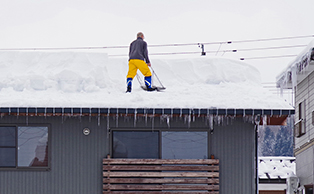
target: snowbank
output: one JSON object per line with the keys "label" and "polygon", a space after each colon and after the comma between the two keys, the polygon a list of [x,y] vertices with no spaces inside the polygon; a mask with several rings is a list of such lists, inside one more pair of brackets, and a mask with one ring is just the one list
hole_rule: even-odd
{"label": "snowbank", "polygon": [[278,179],[278,177],[283,178],[281,179],[287,178],[293,175],[295,175],[296,171],[296,168],[295,157],[259,157],[258,160],[259,160],[258,169],[258,175],[260,179],[268,179],[267,175],[265,174],[267,173],[271,179]]}
{"label": "snowbank", "polygon": [[[110,108],[114,107],[121,108],[234,108],[269,109],[292,109],[288,104],[278,97],[271,94],[262,88],[260,81],[260,75],[257,69],[243,62],[222,58],[213,58],[203,57],[192,59],[174,59],[166,60],[159,59],[151,60],[154,69],[162,83],[167,89],[163,92],[146,92],[141,89],[139,81],[144,79],[138,72],[139,79],[134,79],[132,93],[125,93],[126,87],[126,77],[128,66],[126,58],[108,58],[106,54],[102,53],[68,52],[8,51],[0,53],[0,107],[103,107]],[[152,81],[156,85],[160,85],[155,76]]]}

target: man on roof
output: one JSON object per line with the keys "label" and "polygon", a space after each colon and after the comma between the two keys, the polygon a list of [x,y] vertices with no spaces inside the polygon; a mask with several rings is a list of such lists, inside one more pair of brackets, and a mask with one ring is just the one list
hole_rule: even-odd
{"label": "man on roof", "polygon": [[129,68],[127,76],[127,91],[125,92],[131,92],[132,86],[132,81],[135,76],[136,76],[138,68],[144,76],[145,76],[144,81],[147,88],[147,91],[152,91],[157,89],[151,86],[151,78],[152,74],[149,68],[151,65],[148,55],[147,43],[144,40],[144,35],[142,32],[138,32],[140,33],[137,33],[137,39],[133,41],[130,45],[129,50]]}

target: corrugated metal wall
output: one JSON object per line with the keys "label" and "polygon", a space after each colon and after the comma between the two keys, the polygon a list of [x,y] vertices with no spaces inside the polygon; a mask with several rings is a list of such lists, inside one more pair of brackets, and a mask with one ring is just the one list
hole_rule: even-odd
{"label": "corrugated metal wall", "polygon": [[220,184],[221,188],[220,193],[223,194],[254,194],[255,181],[254,178],[254,165],[255,149],[254,142],[255,138],[254,125],[247,123],[243,123],[243,119],[238,119],[238,121],[234,121],[232,125],[224,126],[215,126],[214,132],[212,136],[212,144],[211,151],[220,161]]}
{"label": "corrugated metal wall", "polygon": [[[27,117],[5,116],[0,119],[0,124],[31,123],[37,124],[42,123],[51,125],[50,135],[51,155],[51,171],[6,171],[0,170],[0,194],[88,194],[92,193],[98,194],[102,193],[102,159],[109,154],[109,136],[107,133],[107,117],[96,117]],[[210,138],[210,143],[209,147],[210,153],[220,160],[220,194],[253,194],[255,181],[254,178],[254,126],[250,123],[243,122],[243,118],[239,118],[223,126],[214,126],[214,132]],[[188,129],[193,130],[209,128],[207,119],[199,118],[194,119],[184,117],[180,118],[163,118],[155,117],[154,119],[142,117],[135,119],[132,117],[112,117],[108,126],[114,128],[137,129],[135,128],[160,129]],[[83,135],[82,131],[87,126],[92,132],[87,136]]]}
{"label": "corrugated metal wall", "polygon": [[[77,194],[102,193],[102,160],[108,153],[106,137],[106,123],[103,121],[99,127],[97,118],[91,117],[72,118],[60,117],[29,117],[27,120],[26,117],[5,117],[0,120],[1,124],[8,123],[46,123],[51,124],[51,130],[49,134],[51,139],[51,171],[0,171],[0,194]],[[90,135],[86,136],[81,131],[87,126],[91,131]]]}

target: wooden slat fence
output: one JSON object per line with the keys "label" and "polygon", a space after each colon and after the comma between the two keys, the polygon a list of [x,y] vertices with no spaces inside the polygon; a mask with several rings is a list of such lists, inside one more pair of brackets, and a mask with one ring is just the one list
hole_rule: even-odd
{"label": "wooden slat fence", "polygon": [[174,194],[172,193],[197,194],[205,193],[214,194],[219,194],[219,159],[103,159],[103,194],[127,193],[128,194]]}

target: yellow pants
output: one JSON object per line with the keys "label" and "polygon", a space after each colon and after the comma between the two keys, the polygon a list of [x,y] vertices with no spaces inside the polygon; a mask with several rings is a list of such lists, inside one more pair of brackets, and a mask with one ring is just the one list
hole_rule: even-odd
{"label": "yellow pants", "polygon": [[127,78],[132,78],[132,79],[136,76],[138,68],[140,70],[142,74],[146,77],[152,76],[152,74],[149,68],[145,62],[145,61],[137,59],[132,59],[130,60],[129,61],[129,69],[128,71]]}

